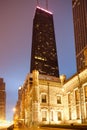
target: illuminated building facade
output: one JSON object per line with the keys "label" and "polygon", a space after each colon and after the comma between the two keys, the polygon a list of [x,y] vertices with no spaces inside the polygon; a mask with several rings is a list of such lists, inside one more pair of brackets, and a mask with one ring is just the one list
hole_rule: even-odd
{"label": "illuminated building facade", "polygon": [[5,84],[2,77],[1,79],[0,77],[0,120],[5,120],[6,116],[6,97]]}
{"label": "illuminated building facade", "polygon": [[21,107],[20,114],[21,115],[20,120],[22,120],[27,126],[47,124],[64,124],[79,123],[79,124],[87,122],[87,69],[86,69],[81,72],[82,73],[76,74],[69,79],[67,81],[66,78],[64,75],[59,76],[61,77],[59,78],[52,76],[42,75],[37,72],[39,71],[34,70],[33,73],[27,75],[26,79],[22,87],[21,103]]}
{"label": "illuminated building facade", "polygon": [[[87,0],[72,0],[72,3],[73,17],[74,28],[75,42],[76,58],[77,66],[77,71],[78,71],[85,67],[86,65],[87,67]],[[85,62],[82,61],[86,60],[85,61]]]}
{"label": "illuminated building facade", "polygon": [[38,124],[46,124],[50,122],[51,123],[56,123],[63,122],[63,98],[63,92],[61,86],[62,84],[60,78],[59,78],[52,76],[43,75],[39,74],[37,70],[34,70],[33,73],[27,75],[26,79],[22,87],[21,109],[20,114],[21,112],[21,117],[22,121],[24,118],[24,123],[28,126],[30,126]]}
{"label": "illuminated building facade", "polygon": [[31,72],[36,69],[37,70],[38,70],[40,74],[42,74],[54,76],[58,77],[59,75],[59,71],[57,57],[56,43],[55,38],[54,26],[53,19],[53,14],[50,12],[42,8],[38,7],[36,9],[34,18],[33,22],[33,26],[32,43],[31,60],[31,67],[30,72]]}
{"label": "illuminated building facade", "polygon": [[14,111],[13,119],[15,122],[19,120],[20,118],[21,120],[20,110],[21,112],[21,104],[22,98],[21,100],[22,96],[22,87],[20,86],[18,90],[18,100],[16,104],[14,109],[16,109],[12,111]]}

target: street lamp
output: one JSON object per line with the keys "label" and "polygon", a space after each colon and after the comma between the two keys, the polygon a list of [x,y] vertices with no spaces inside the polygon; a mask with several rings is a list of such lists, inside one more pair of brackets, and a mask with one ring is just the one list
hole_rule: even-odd
{"label": "street lamp", "polygon": [[14,106],[13,110],[14,114],[16,112],[16,108]]}

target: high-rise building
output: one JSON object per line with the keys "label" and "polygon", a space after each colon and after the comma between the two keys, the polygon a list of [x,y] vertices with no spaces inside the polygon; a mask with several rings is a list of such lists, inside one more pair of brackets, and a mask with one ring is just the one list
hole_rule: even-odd
{"label": "high-rise building", "polygon": [[75,42],[76,58],[77,67],[77,71],[81,70],[82,69],[86,66],[87,66],[87,0],[72,0],[73,19],[74,27]]}
{"label": "high-rise building", "polygon": [[6,116],[6,97],[5,84],[3,81],[3,78],[0,78],[0,119],[5,120]]}
{"label": "high-rise building", "polygon": [[50,12],[44,9],[37,6],[35,13],[34,19],[33,22],[33,27],[32,42],[31,59],[31,65],[30,72],[32,72],[34,70],[38,70],[40,74],[51,75],[49,76],[54,76],[58,77],[59,76],[59,72],[57,56],[56,44],[55,37],[54,27],[53,18],[53,14]]}

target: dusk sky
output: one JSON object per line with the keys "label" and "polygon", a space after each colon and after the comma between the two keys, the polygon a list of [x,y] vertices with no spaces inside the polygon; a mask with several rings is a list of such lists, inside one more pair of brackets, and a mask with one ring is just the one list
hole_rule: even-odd
{"label": "dusk sky", "polygon": [[[7,113],[6,117],[11,120],[13,117],[13,112],[12,110],[16,103],[18,96],[18,90],[19,86],[23,85],[25,79],[27,75],[30,71],[30,57],[31,51],[32,37],[32,33],[33,19],[37,3],[36,0],[0,0],[0,77],[5,79],[4,80],[5,84],[6,82],[6,100],[7,104],[6,108]],[[72,11],[72,0],[48,0],[48,10],[52,12],[53,14],[54,22],[55,34],[57,49],[58,59],[59,69],[60,75],[65,74],[68,78],[73,75],[76,71],[75,53],[74,42],[73,22]],[[46,8],[46,0],[38,0],[39,2],[40,7],[45,8]]]}

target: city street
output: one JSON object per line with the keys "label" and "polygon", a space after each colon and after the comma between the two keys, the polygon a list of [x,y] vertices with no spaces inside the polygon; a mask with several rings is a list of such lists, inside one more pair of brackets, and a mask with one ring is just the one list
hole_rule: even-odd
{"label": "city street", "polygon": [[58,128],[14,128],[14,130],[76,130],[74,129],[70,129]]}
{"label": "city street", "polygon": [[22,127],[24,128],[14,128],[14,130],[86,130],[87,128],[83,129],[85,128],[74,129],[64,128],[47,128],[49,127],[40,128],[34,127],[30,128],[26,128]]}

